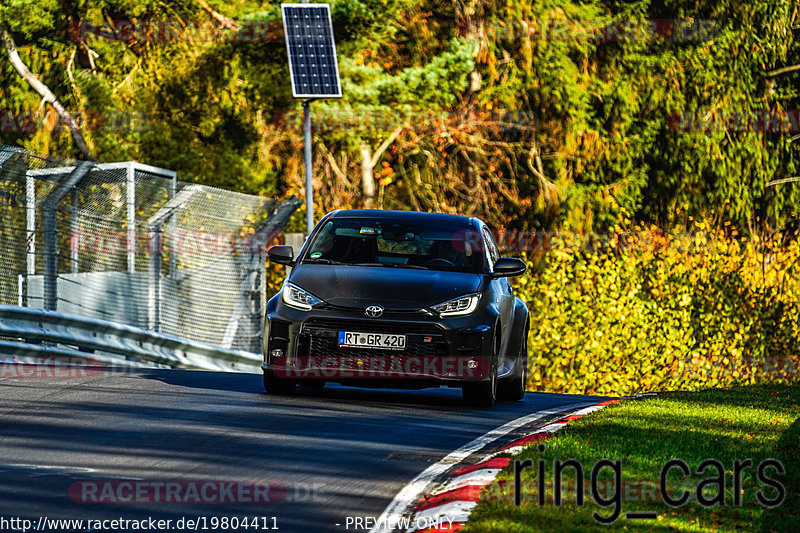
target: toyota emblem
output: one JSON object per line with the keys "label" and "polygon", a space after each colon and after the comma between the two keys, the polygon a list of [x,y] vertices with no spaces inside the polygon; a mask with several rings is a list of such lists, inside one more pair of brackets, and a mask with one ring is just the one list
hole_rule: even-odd
{"label": "toyota emblem", "polygon": [[377,305],[370,305],[365,310],[365,315],[372,318],[377,318],[382,315],[384,310],[381,306]]}

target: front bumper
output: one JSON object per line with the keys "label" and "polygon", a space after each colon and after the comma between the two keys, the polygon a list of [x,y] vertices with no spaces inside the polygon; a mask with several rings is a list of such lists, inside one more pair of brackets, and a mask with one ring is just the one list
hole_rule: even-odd
{"label": "front bumper", "polygon": [[[390,385],[408,387],[421,387],[442,384],[456,386],[489,379],[492,362],[493,320],[487,320],[486,313],[443,319],[427,311],[387,311],[381,318],[366,318],[361,310],[328,307],[304,311],[294,309],[281,302],[271,300],[265,322],[263,369],[283,378],[298,380],[321,380],[368,386]],[[406,335],[405,349],[339,347],[338,336],[340,331],[398,334]]]}

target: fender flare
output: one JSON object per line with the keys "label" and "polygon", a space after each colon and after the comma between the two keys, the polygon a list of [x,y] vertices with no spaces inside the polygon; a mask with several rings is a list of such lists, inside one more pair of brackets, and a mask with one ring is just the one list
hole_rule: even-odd
{"label": "fender flare", "polygon": [[527,334],[529,329],[529,311],[522,299],[516,298],[512,324],[511,325],[511,336],[507,352],[507,354],[519,354],[520,347],[523,345],[523,340]]}

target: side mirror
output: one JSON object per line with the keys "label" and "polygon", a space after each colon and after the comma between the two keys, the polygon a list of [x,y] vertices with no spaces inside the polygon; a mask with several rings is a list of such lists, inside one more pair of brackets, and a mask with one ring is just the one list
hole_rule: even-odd
{"label": "side mirror", "polygon": [[493,273],[494,277],[504,277],[517,276],[523,274],[527,268],[526,264],[520,259],[505,257],[501,257],[496,262],[494,266]]}
{"label": "side mirror", "polygon": [[295,266],[293,247],[286,245],[278,245],[270,248],[267,253],[268,259],[272,262],[288,266]]}

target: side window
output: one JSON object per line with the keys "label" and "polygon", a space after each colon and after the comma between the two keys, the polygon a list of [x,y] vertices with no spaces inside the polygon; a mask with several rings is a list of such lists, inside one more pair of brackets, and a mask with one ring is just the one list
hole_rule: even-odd
{"label": "side window", "polygon": [[499,258],[499,253],[497,247],[491,234],[486,228],[483,228],[483,232],[484,240],[486,244],[489,257],[490,264],[492,268]]}

